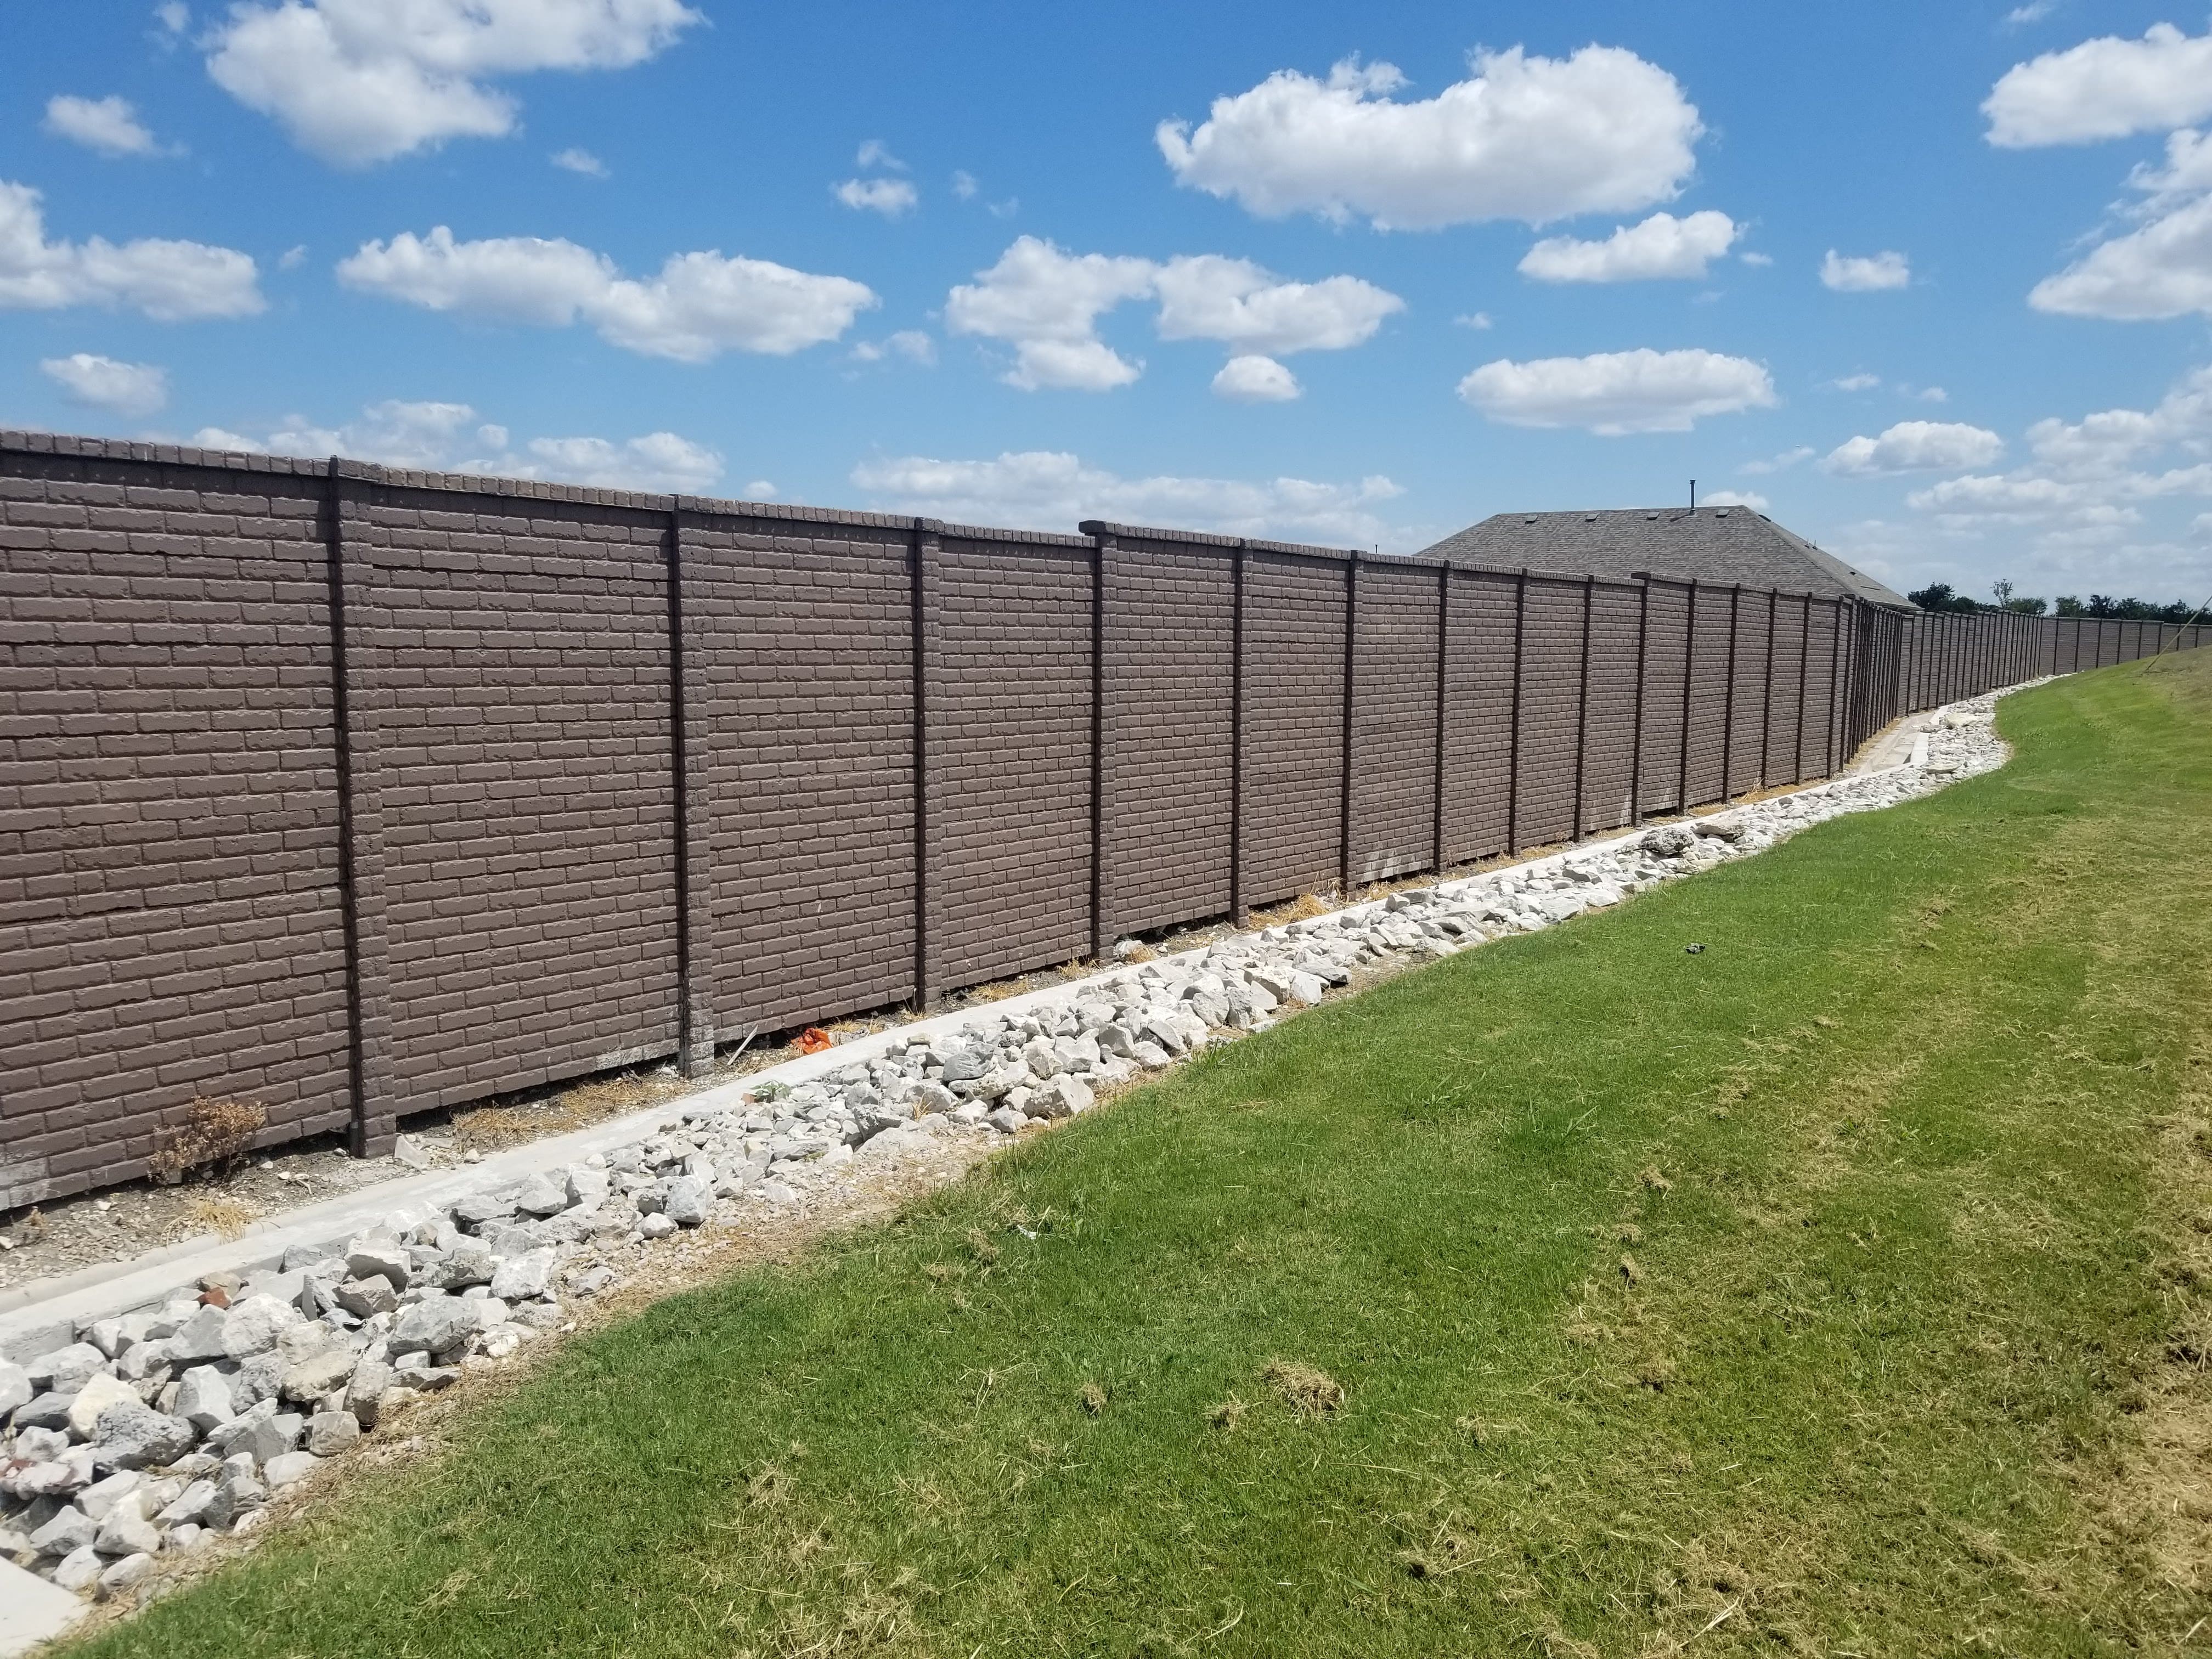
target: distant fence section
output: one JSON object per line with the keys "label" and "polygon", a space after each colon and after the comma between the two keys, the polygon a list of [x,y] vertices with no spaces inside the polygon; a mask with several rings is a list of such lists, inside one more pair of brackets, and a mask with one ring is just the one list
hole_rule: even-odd
{"label": "distant fence section", "polygon": [[360,1151],[387,1148],[403,1116],[662,1057],[695,1066],[732,1038],[901,1003],[1101,952],[1115,938],[1548,844],[1832,772],[1895,716],[2007,684],[2203,642],[2203,628],[1990,615],[1903,617],[1845,599],[1647,580],[1625,583],[1095,523],[1069,538],[896,517],[614,492],[32,434],[0,437],[0,1206],[137,1176],[200,1100],[251,1102],[267,1112],[264,1144],[342,1130]]}

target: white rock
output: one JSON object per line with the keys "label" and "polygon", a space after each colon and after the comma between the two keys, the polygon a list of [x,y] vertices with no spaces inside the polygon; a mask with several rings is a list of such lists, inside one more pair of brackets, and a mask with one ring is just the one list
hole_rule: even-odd
{"label": "white rock", "polygon": [[67,1412],[70,1428],[79,1439],[92,1440],[101,1411],[126,1400],[136,1405],[143,1403],[135,1388],[113,1376],[98,1373],[85,1380]]}

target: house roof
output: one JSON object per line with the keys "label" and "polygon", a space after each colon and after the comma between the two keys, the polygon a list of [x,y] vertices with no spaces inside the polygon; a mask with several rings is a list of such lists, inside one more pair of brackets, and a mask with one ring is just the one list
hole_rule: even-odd
{"label": "house roof", "polygon": [[1667,579],[1856,599],[1888,608],[1913,611],[1911,602],[1860,570],[1813,545],[1752,508],[1727,507],[1496,514],[1425,549],[1423,557],[1457,557],[1493,568],[1528,568],[1626,580],[1640,572]]}

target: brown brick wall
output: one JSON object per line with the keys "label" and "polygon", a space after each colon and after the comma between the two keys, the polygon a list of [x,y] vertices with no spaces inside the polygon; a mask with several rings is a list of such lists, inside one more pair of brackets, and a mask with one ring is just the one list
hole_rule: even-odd
{"label": "brown brick wall", "polygon": [[1435,831],[1437,684],[1437,576],[1433,567],[1360,566],[1353,659],[1352,867],[1354,881],[1368,882],[1436,866]]}
{"label": "brown brick wall", "polygon": [[287,465],[219,471],[98,451],[90,455],[0,453],[0,1208],[136,1173],[199,1096],[263,1107],[271,1142],[337,1126],[349,1115],[327,560],[318,527],[324,486],[313,470]]}
{"label": "brown brick wall", "polygon": [[1089,955],[1091,951],[1092,613],[1092,550],[1068,538],[983,540],[948,534],[928,563],[926,605],[930,642],[927,676],[929,946],[932,985],[949,988]]}
{"label": "brown brick wall", "polygon": [[1232,780],[1237,546],[1225,539],[1111,538],[1107,548],[1103,592],[1102,927],[1108,939],[1230,911],[1232,906]]}
{"label": "brown brick wall", "polygon": [[1259,905],[1334,884],[1340,875],[1345,647],[1346,576],[1344,562],[1258,551],[1248,553],[1244,618],[1243,833],[1248,903]]}
{"label": "brown brick wall", "polygon": [[349,647],[376,699],[367,744],[355,746],[356,778],[374,793],[380,821],[390,1024],[389,1086],[403,1111],[422,1110],[672,1052],[677,1041],[674,817],[665,517],[617,507],[386,486],[368,500],[360,532],[374,599]]}
{"label": "brown brick wall", "polygon": [[1828,601],[1709,588],[1689,588],[1453,568],[1170,531],[1086,525],[1084,538],[948,527],[905,520],[0,434],[0,1208],[134,1174],[197,1096],[261,1103],[270,1142],[338,1127],[375,1148],[406,1115],[777,1030],[1085,957],[1101,943],[1337,885],[1446,864],[1545,843],[1825,770],[1894,714],[2019,678],[2203,642],[2204,630],[2108,620],[1883,616]]}
{"label": "brown brick wall", "polygon": [[732,1041],[754,1026],[768,1032],[903,1000],[915,994],[915,838],[913,623],[909,570],[915,537],[907,522],[824,524],[794,516],[745,518],[687,512],[682,525],[688,749],[701,773],[696,834],[704,840],[705,937],[693,945],[716,1035]]}

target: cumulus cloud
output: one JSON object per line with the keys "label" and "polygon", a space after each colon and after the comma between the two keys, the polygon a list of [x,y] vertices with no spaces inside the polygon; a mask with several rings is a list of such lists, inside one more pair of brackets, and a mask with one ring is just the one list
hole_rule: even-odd
{"label": "cumulus cloud", "polygon": [[935,343],[927,333],[915,330],[897,331],[879,342],[862,341],[855,343],[850,355],[854,361],[865,363],[876,363],[897,360],[925,367],[934,365],[937,359]]}
{"label": "cumulus cloud", "polygon": [[849,179],[832,186],[834,198],[850,209],[881,213],[885,218],[896,218],[916,207],[919,194],[912,182],[897,178]]}
{"label": "cumulus cloud", "polygon": [[1292,373],[1280,362],[1265,355],[1249,354],[1232,356],[1212,380],[1212,391],[1218,396],[1233,401],[1251,403],[1292,401],[1302,396],[1302,389]]}
{"label": "cumulus cloud", "polygon": [[1501,218],[1541,224],[1584,213],[1637,211],[1674,198],[1692,173],[1702,122],[1674,76],[1625,49],[1589,46],[1561,60],[1528,56],[1520,48],[1474,54],[1472,76],[1424,101],[1391,98],[1407,81],[1392,64],[1340,62],[1324,81],[1296,70],[1279,70],[1245,93],[1215,99],[1205,123],[1162,122],[1155,140],[1178,181],[1273,218],[1309,210],[1336,222],[1363,216],[1380,228],[1425,228]]}
{"label": "cumulus cloud", "polygon": [[[955,287],[948,299],[945,317],[951,331],[998,339],[1014,344],[1018,358],[1006,381],[1027,390],[1049,386],[1103,391],[1130,383],[1142,372],[1097,337],[1098,318],[1127,301],[1158,299],[1157,331],[1164,340],[1211,339],[1256,361],[1297,351],[1349,349],[1370,340],[1383,320],[1404,307],[1400,298],[1360,279],[1339,275],[1312,284],[1284,281],[1250,261],[1215,255],[1179,256],[1162,264],[1138,258],[1069,254],[1049,241],[1024,235],[974,284]],[[1243,386],[1246,396],[1296,396],[1295,381],[1277,364],[1273,393],[1252,392],[1262,371],[1252,366],[1216,381],[1216,390]]]}
{"label": "cumulus cloud", "polygon": [[1175,475],[1127,479],[1062,452],[1026,452],[982,460],[951,460],[912,456],[863,462],[853,470],[852,482],[888,507],[962,522],[1073,527],[1085,517],[1200,529],[1222,534],[1371,544],[1397,539],[1371,509],[1403,492],[1389,478],[1376,476],[1344,485],[1285,477],[1259,483]]}
{"label": "cumulus cloud", "polygon": [[153,155],[161,149],[153,135],[138,119],[132,103],[116,94],[94,100],[63,94],[49,100],[42,125],[46,131],[110,156]]}
{"label": "cumulus cloud", "polygon": [[1855,392],[1879,388],[1883,384],[1880,376],[1866,373],[1858,373],[1835,380],[1829,384],[1833,389],[1847,392]]}
{"label": "cumulus cloud", "polygon": [[1820,273],[1823,286],[1838,292],[1868,292],[1907,288],[1911,280],[1909,261],[1905,254],[1889,250],[1868,257],[1841,256],[1834,248],[1826,252]]}
{"label": "cumulus cloud", "polygon": [[996,339],[1014,345],[1017,362],[1002,378],[1024,391],[1052,386],[1100,392],[1131,383],[1142,371],[1097,337],[1097,318],[1123,302],[1151,295],[1158,270],[1149,259],[1097,254],[1072,255],[1048,241],[1024,234],[973,284],[955,286],[948,296],[945,315],[951,332]]}
{"label": "cumulus cloud", "polygon": [[508,238],[459,241],[441,225],[422,238],[409,232],[365,245],[337,266],[337,276],[348,286],[435,311],[558,328],[585,319],[611,343],[631,351],[688,362],[704,362],[729,349],[785,356],[840,337],[860,313],[879,303],[867,286],[844,277],[807,274],[775,263],[705,252],[673,254],[650,281],[623,277],[608,257],[562,239]]}
{"label": "cumulus cloud", "polygon": [[657,54],[702,17],[678,0],[284,0],[275,5],[235,0],[227,20],[209,36],[207,68],[217,84],[246,106],[276,118],[299,146],[335,165],[366,167],[459,137],[502,137],[516,127],[516,100],[486,83],[497,77],[555,70],[612,70],[630,67]]}
{"label": "cumulus cloud", "polygon": [[1771,504],[1767,498],[1757,493],[1724,489],[1711,492],[1705,499],[1708,505],[1717,507],[1724,506],[1746,507],[1764,513]]}
{"label": "cumulus cloud", "polygon": [[617,442],[596,436],[536,438],[514,449],[506,427],[478,422],[476,410],[465,403],[393,400],[368,405],[357,419],[330,428],[295,417],[258,438],[210,426],[195,434],[192,442],[209,448],[307,457],[338,454],[392,466],[658,492],[704,493],[722,476],[722,459],[711,449],[664,430]]}
{"label": "cumulus cloud", "polygon": [[2030,306],[2044,312],[2117,320],[2162,320],[2194,313],[2212,314],[2212,140],[2194,130],[2170,135],[2164,168],[2138,167],[2128,181],[2140,198],[2125,213],[2139,228],[2106,240],[2071,266],[2037,284],[2029,295]]}
{"label": "cumulus cloud", "polygon": [[855,166],[864,168],[882,167],[896,171],[908,171],[907,164],[899,159],[883,140],[871,138],[863,142],[856,152]]}
{"label": "cumulus cloud", "polygon": [[86,304],[134,310],[161,322],[252,315],[264,309],[254,260],[241,252],[188,241],[145,238],[117,246],[96,236],[82,243],[46,240],[39,191],[0,179],[0,309],[52,309]]}
{"label": "cumulus cloud", "polygon": [[1461,397],[1494,422],[1540,428],[1580,428],[1601,435],[1690,430],[1700,417],[1774,405],[1778,400],[1767,369],[1750,360],[1694,349],[1662,352],[1644,347],[1632,351],[1517,362],[1500,360],[1480,366],[1464,378],[1458,387]]}
{"label": "cumulus cloud", "polygon": [[2060,550],[2127,544],[2155,504],[2212,497],[2212,368],[2199,368],[2183,377],[2154,408],[2098,410],[2072,422],[2054,416],[2037,422],[2027,433],[2030,461],[2008,473],[1978,472],[1942,482],[1907,496],[1909,506],[1932,515],[1947,532],[1969,533],[1991,527],[2035,532],[2039,547]]}
{"label": "cumulus cloud", "polygon": [[1158,332],[1164,339],[1206,338],[1218,341],[1242,352],[1272,354],[1353,348],[1370,339],[1384,319],[1405,308],[1401,298],[1361,279],[1341,275],[1313,283],[1283,282],[1251,261],[1212,255],[1176,257],[1158,270]]}
{"label": "cumulus cloud", "polygon": [[580,148],[571,147],[552,154],[549,158],[553,166],[580,175],[597,179],[604,179],[609,176],[609,170],[604,162],[592,153]]}
{"label": "cumulus cloud", "polygon": [[1656,213],[1633,227],[1620,227],[1602,242],[1562,236],[1536,242],[1518,264],[1520,273],[1536,280],[1554,283],[1612,283],[1656,279],[1704,279],[1711,261],[1724,255],[1741,231],[1725,213],[1708,210],[1679,219],[1667,212]]}
{"label": "cumulus cloud", "polygon": [[1823,470],[1839,476],[1866,477],[1920,471],[1956,471],[1990,465],[2003,453],[2003,440],[1996,433],[1967,424],[1911,421],[1894,424],[1875,437],[1856,435],[1831,452],[1822,463]]}
{"label": "cumulus cloud", "polygon": [[131,418],[150,415],[164,406],[167,395],[167,371],[155,365],[127,362],[81,351],[65,357],[42,360],[40,370],[61,386],[71,402]]}
{"label": "cumulus cloud", "polygon": [[2139,41],[2107,35],[2015,65],[1997,82],[1981,109],[1990,122],[1986,137],[1993,146],[2017,148],[2088,143],[2186,126],[2212,115],[2212,34],[2191,38],[2170,23],[2153,25]]}

